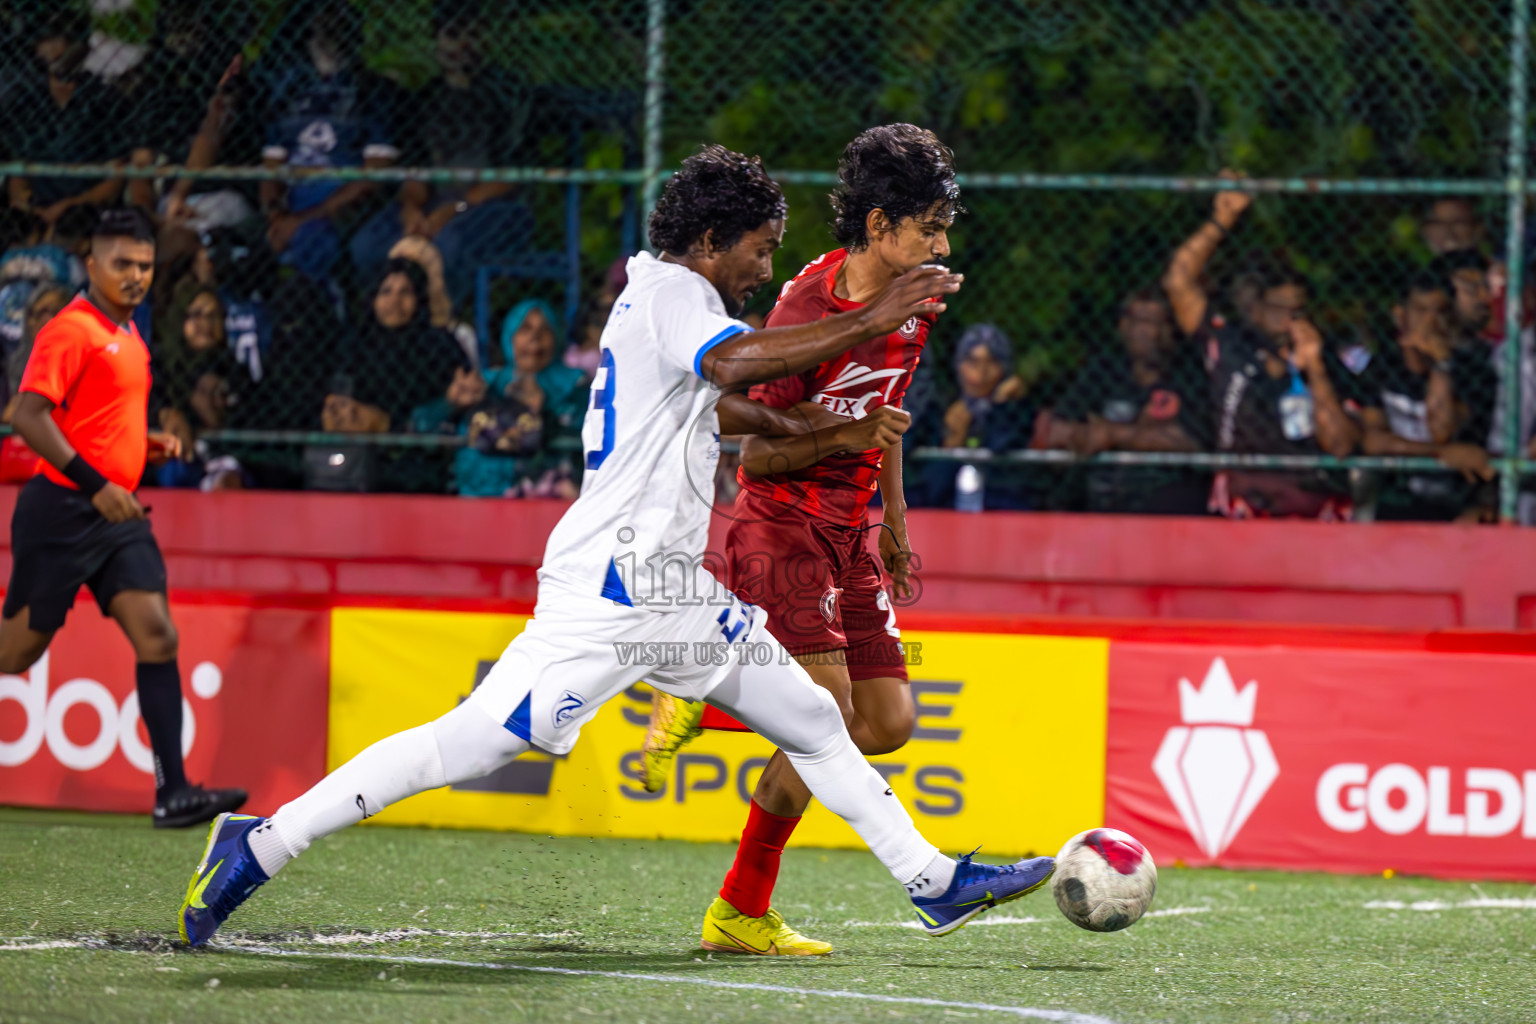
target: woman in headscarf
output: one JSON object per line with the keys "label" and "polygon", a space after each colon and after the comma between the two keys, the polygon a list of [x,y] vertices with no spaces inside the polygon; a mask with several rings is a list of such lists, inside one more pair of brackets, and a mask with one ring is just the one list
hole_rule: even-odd
{"label": "woman in headscarf", "polygon": [[325,430],[366,433],[410,430],[414,411],[441,398],[460,373],[473,372],[468,358],[448,331],[431,326],[427,274],[417,262],[397,257],[387,262],[379,283],[370,297],[367,320],[343,361],[344,370],[333,378],[321,415]]}
{"label": "woman in headscarf", "polygon": [[[953,365],[958,395],[944,412],[938,440],[944,448],[985,448],[997,453],[1030,447],[1036,411],[1034,403],[1026,398],[1024,381],[1014,373],[1013,343],[1001,329],[991,324],[975,324],[965,329],[956,346]],[[1039,472],[1034,468],[993,464],[979,467],[984,476],[984,506],[990,509],[1025,509],[1039,507]],[[927,504],[950,508],[955,505],[958,464],[950,462],[929,462],[922,471],[922,488]]]}
{"label": "woman in headscarf", "polygon": [[192,486],[203,474],[195,439],[201,431],[225,427],[229,411],[250,391],[251,381],[228,344],[225,325],[225,307],[216,289],[206,285],[183,291],[161,321],[152,354],[151,416],[161,429],[181,439],[183,457],[156,467],[156,480],[159,486]]}
{"label": "woman in headscarf", "polygon": [[555,361],[563,332],[554,310],[543,300],[527,300],[517,305],[504,320],[501,341],[504,364],[489,373],[480,385],[467,374],[456,380],[446,396],[417,418],[418,427],[466,434],[469,444],[454,459],[458,491],[464,496],[575,496],[575,453],[550,449],[555,437],[578,437],[588,398],[583,372]]}
{"label": "woman in headscarf", "polygon": [[441,251],[433,242],[418,235],[408,235],[397,242],[389,252],[389,258],[400,257],[417,262],[427,274],[430,316],[432,325],[448,331],[464,350],[473,365],[478,366],[479,354],[479,342],[474,328],[456,317],[446,284]]}

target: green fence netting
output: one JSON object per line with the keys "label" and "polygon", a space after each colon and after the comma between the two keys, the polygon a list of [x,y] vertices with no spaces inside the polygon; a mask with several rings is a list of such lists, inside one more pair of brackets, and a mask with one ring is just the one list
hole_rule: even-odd
{"label": "green fence netting", "polygon": [[[1055,509],[1198,512],[1257,478],[1288,479],[1271,506],[1389,518],[1517,518],[1536,387],[1525,230],[1529,0],[1095,0],[1078,4],[981,0],[726,4],[667,0],[321,0],[105,0],[76,4],[0,0],[0,154],[9,195],[0,278],[0,340],[13,367],[49,297],[39,285],[79,283],[71,257],[91,205],[136,201],[164,219],[157,289],[142,317],[160,366],[155,418],[195,439],[200,462],[166,471],[163,483],[563,494],[579,485],[579,427],[599,329],[622,279],[622,258],[644,245],[643,217],[668,171],[706,140],[760,155],[785,186],[791,209],[779,280],[831,247],[827,194],[842,146],[867,126],[905,120],[930,128],[957,153],[966,207],[950,238],[967,286],[935,328],[909,400],[909,501]],[[1179,330],[1157,290],[1179,246],[1208,225],[1220,189],[1253,195],[1252,206],[1222,229],[1197,284],[1228,336],[1261,326],[1265,304],[1302,306],[1321,334],[1343,403],[1388,429],[1336,459],[1301,431],[1269,441],[1227,415],[1220,336]],[[957,365],[980,348],[1000,358],[1001,390],[968,393]],[[1442,302],[1433,345],[1407,314]]]}

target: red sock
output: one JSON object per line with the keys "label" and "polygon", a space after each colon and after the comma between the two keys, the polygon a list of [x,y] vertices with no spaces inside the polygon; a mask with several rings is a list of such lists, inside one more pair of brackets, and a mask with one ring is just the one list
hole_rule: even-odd
{"label": "red sock", "polygon": [[801,818],[772,815],[752,800],[747,823],[741,837],[735,861],[722,886],[720,896],[746,917],[760,917],[768,910],[778,874],[783,849]]}

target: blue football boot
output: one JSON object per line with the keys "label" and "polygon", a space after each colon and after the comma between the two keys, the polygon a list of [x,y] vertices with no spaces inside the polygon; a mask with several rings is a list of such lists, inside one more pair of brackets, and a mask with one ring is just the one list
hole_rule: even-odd
{"label": "blue football boot", "polygon": [[991,865],[972,861],[975,851],[958,859],[952,883],[945,892],[935,897],[912,897],[912,903],[924,930],[929,936],[943,936],[961,928],[973,918],[990,908],[1022,897],[1043,887],[1054,872],[1055,859],[1048,856],[1025,859],[1011,865]]}
{"label": "blue football boot", "polygon": [[202,860],[192,876],[179,916],[179,928],[182,939],[194,947],[208,941],[227,918],[257,887],[270,880],[253,855],[248,839],[249,832],[267,820],[261,817],[223,812],[212,823]]}

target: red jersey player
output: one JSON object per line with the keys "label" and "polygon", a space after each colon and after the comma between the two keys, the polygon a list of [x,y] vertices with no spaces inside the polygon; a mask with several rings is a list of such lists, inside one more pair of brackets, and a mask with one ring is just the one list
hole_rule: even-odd
{"label": "red jersey player", "polygon": [[[893,333],[872,339],[805,373],[755,386],[746,397],[728,394],[719,405],[723,434],[735,423],[778,423],[772,410],[792,410],[813,430],[794,436],[751,435],[743,438],[741,484],[726,542],[726,586],[769,614],[769,629],[816,681],[836,696],[854,741],[865,755],[900,749],[910,736],[916,719],[891,597],[883,586],[882,561],[899,593],[907,595],[910,556],[901,481],[900,440],[911,418],[899,407],[932,326],[932,317],[915,316]],[[930,132],[905,123],[871,128],[850,142],[839,163],[840,186],[833,192],[835,238],[845,247],[818,258],[786,285],[767,321],[768,327],[810,322],[858,308],[903,273],[949,255],[947,231],[959,209],[952,152]],[[702,946],[715,951],[773,955],[823,955],[833,948],[793,931],[769,905],[783,848],[809,802],[811,794],[782,752],[776,752],[757,783],[734,865],[704,921]],[[659,693],[647,749],[647,786],[659,790],[673,754],[696,733],[702,705],[685,706]],[[867,505],[878,486],[884,508],[876,559],[866,540]]]}

